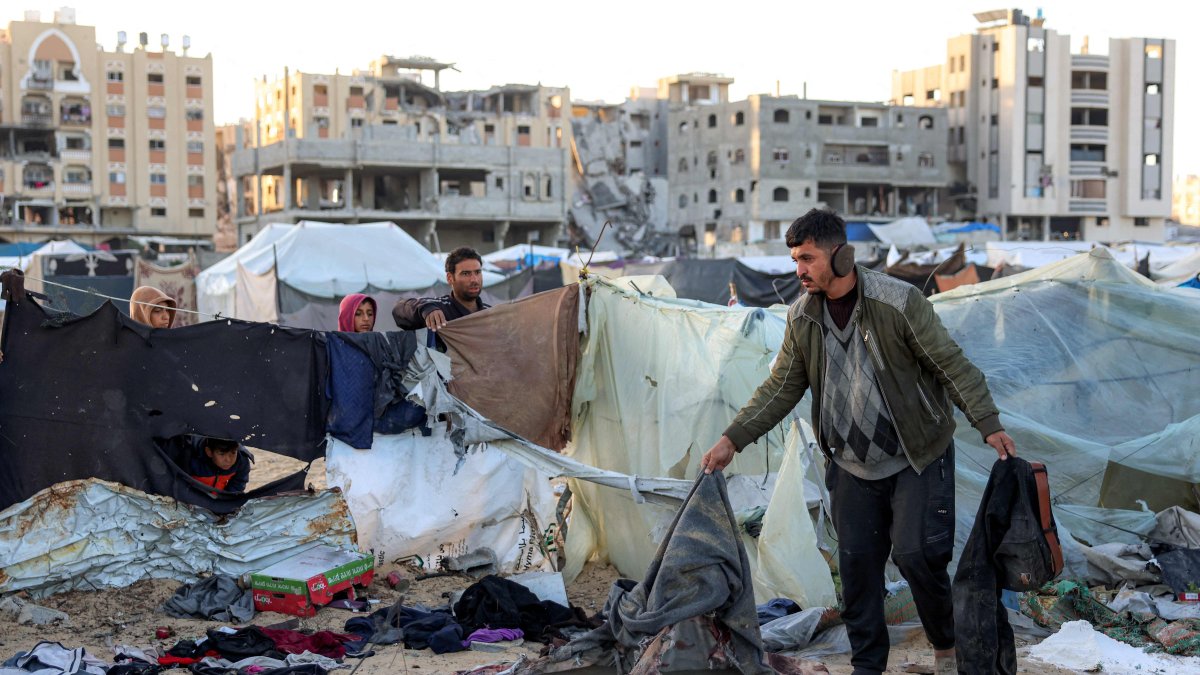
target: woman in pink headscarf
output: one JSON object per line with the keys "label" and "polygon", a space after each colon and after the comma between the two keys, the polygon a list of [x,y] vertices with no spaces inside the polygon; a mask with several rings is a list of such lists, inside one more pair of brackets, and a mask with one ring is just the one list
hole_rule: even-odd
{"label": "woman in pink headscarf", "polygon": [[338,330],[344,332],[371,332],[374,328],[376,316],[376,303],[373,298],[364,294],[356,293],[344,297],[340,304]]}

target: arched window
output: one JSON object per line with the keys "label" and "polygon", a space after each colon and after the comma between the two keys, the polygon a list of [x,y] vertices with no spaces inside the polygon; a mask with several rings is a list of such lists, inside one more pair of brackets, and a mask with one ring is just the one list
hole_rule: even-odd
{"label": "arched window", "polygon": [[708,118],[707,126],[710,128],[715,128],[717,125],[717,118],[715,114],[710,114]]}
{"label": "arched window", "polygon": [[710,189],[708,193],[708,203],[717,203],[718,199],[718,195],[716,189]]}
{"label": "arched window", "polygon": [[739,148],[734,151],[734,156],[733,163],[738,164],[745,162],[745,153],[744,149]]}
{"label": "arched window", "polygon": [[685,194],[680,194],[678,200],[678,207],[682,209],[682,208],[686,208],[687,203],[687,199]]}
{"label": "arched window", "polygon": [[918,120],[918,127],[921,129],[933,129],[934,125],[933,118],[928,115],[921,115]]}
{"label": "arched window", "polygon": [[680,158],[678,165],[678,172],[688,172],[688,163],[686,158]]}
{"label": "arched window", "polygon": [[811,198],[811,187],[806,186],[804,190],[804,196],[806,199]]}
{"label": "arched window", "polygon": [[789,193],[787,189],[783,187],[776,187],[773,192],[773,200],[776,202],[785,202],[789,201]]}
{"label": "arched window", "polygon": [[718,160],[718,155],[716,151],[709,151],[706,157],[706,166],[711,167],[716,167]]}
{"label": "arched window", "polygon": [[680,133],[685,133],[688,129],[688,121],[684,121],[679,123],[678,129]]}
{"label": "arched window", "polygon": [[779,123],[789,123],[790,119],[790,115],[788,110],[782,109],[778,109],[774,111],[774,122]]}
{"label": "arched window", "polygon": [[734,125],[739,126],[744,125],[745,118],[744,113],[740,111],[734,114]]}
{"label": "arched window", "polygon": [[734,201],[737,203],[745,203],[745,190],[739,187],[734,194]]}

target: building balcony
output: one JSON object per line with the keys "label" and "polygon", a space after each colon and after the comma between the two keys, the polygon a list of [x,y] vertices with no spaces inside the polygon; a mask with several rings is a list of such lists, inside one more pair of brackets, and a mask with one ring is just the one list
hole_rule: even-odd
{"label": "building balcony", "polygon": [[52,197],[55,191],[55,183],[52,181],[43,181],[34,179],[24,181],[23,186],[23,191],[26,196],[35,197],[41,196]]}
{"label": "building balcony", "polygon": [[25,87],[27,90],[50,91],[54,90],[54,82],[52,78],[48,78],[44,76],[40,77],[36,74],[28,79]]}
{"label": "building balcony", "polygon": [[90,113],[71,113],[63,112],[61,119],[61,126],[91,126],[91,117]]}
{"label": "building balcony", "polygon": [[1104,214],[1108,212],[1107,203],[1105,199],[1092,199],[1070,198],[1068,205],[1068,212],[1073,213],[1096,214]]}
{"label": "building balcony", "polygon": [[447,218],[467,218],[472,217],[481,218],[500,217],[508,215],[508,199],[494,199],[448,195],[443,195],[438,197],[437,207],[436,211],[439,216]]}
{"label": "building balcony", "polygon": [[1087,126],[1071,125],[1069,134],[1071,142],[1081,142],[1096,141],[1107,142],[1109,134],[1108,127],[1104,126]]}
{"label": "building balcony", "polygon": [[1109,103],[1109,96],[1107,91],[1099,90],[1077,89],[1071,91],[1071,105],[1098,106],[1107,106]]}
{"label": "building balcony", "polygon": [[[289,139],[287,158],[291,164],[350,169],[365,166],[431,168],[435,165],[446,168],[497,170],[511,166],[538,169],[561,166],[565,150],[558,148],[512,148],[504,146],[453,145],[407,140],[391,140]],[[282,166],[285,156],[282,141],[258,149],[258,167],[265,173],[277,173]],[[255,148],[234,151],[231,167],[235,176],[253,175],[255,170]]]}
{"label": "building balcony", "polygon": [[1089,177],[1104,176],[1107,169],[1105,162],[1101,161],[1070,161],[1070,176],[1075,177]]}
{"label": "building balcony", "polygon": [[65,161],[75,161],[83,163],[90,163],[92,156],[91,150],[81,149],[65,149],[60,152],[60,157]]}
{"label": "building balcony", "polygon": [[75,197],[90,197],[92,194],[92,184],[90,183],[63,183],[61,191],[64,196]]}
{"label": "building balcony", "polygon": [[21,123],[25,126],[47,128],[53,126],[53,115],[49,113],[27,113],[23,112],[21,115]]}
{"label": "building balcony", "polygon": [[1109,58],[1107,55],[1077,54],[1071,54],[1071,68],[1076,69],[1103,70],[1107,70],[1109,66]]}

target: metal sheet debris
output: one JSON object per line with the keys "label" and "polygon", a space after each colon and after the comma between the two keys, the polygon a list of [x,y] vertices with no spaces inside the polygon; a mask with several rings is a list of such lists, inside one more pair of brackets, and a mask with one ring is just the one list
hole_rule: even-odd
{"label": "metal sheet debris", "polygon": [[239,576],[321,544],[343,547],[356,547],[356,530],[346,503],[339,491],[284,495],[251,500],[237,513],[222,517],[167,497],[147,494],[119,484],[93,479],[62,482],[0,512],[0,594],[25,589],[34,599],[69,590],[128,586],[139,580],[153,578],[194,581],[198,576],[215,573]]}

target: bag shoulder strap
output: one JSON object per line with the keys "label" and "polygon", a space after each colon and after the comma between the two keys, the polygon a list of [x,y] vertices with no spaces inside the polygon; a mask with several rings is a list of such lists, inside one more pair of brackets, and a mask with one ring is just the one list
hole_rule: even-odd
{"label": "bag shoulder strap", "polygon": [[1057,528],[1052,515],[1048,473],[1044,464],[1037,462],[1030,462],[1037,491],[1037,499],[1039,510],[1039,518],[1046,538],[1052,554],[1055,574],[1062,570],[1064,564],[1061,546],[1057,533]]}

